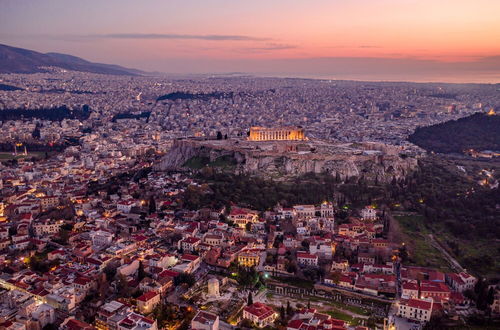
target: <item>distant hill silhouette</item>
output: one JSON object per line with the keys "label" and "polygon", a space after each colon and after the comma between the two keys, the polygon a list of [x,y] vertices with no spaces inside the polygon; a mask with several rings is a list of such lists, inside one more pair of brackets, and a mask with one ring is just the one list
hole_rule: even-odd
{"label": "distant hill silhouette", "polygon": [[413,134],[409,136],[408,140],[413,143],[427,150],[442,153],[462,153],[466,150],[473,149],[477,151],[488,150],[500,150],[500,115],[488,115],[484,113],[474,113],[476,114],[456,120],[446,122],[431,126],[417,128]]}
{"label": "distant hill silhouette", "polygon": [[233,92],[227,93],[222,92],[202,93],[194,93],[176,92],[163,95],[157,98],[157,101],[168,100],[186,100],[184,99],[193,100],[197,99],[202,100],[208,100],[214,98],[218,99],[229,98],[233,97]]}
{"label": "distant hill silhouette", "polygon": [[5,84],[0,83],[0,91],[12,91],[23,90],[23,88],[20,88],[16,86]]}
{"label": "distant hill silhouette", "polygon": [[139,70],[126,68],[116,65],[89,62],[81,58],[66,54],[52,53],[42,53],[26,49],[13,47],[0,44],[0,73],[29,73],[44,72],[43,67],[57,67],[62,69],[85,72],[118,75],[140,75],[145,73]]}

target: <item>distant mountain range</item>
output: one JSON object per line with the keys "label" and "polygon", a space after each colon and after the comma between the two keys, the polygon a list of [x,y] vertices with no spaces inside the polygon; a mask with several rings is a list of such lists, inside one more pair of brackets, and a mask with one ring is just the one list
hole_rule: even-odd
{"label": "distant mountain range", "polygon": [[90,62],[78,57],[70,55],[57,53],[42,53],[26,49],[13,47],[0,44],[0,73],[30,73],[45,72],[44,67],[57,67],[62,69],[85,72],[118,75],[143,75],[148,73],[139,70],[127,68],[116,65],[97,63]]}

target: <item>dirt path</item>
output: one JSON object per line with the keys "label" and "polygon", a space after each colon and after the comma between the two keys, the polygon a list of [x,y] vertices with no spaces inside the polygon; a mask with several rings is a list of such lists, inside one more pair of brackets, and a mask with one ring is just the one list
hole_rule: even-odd
{"label": "dirt path", "polygon": [[433,234],[429,234],[428,236],[430,239],[432,245],[443,254],[455,270],[462,272],[465,271],[465,270],[456,259],[449,254],[438,242],[434,237]]}

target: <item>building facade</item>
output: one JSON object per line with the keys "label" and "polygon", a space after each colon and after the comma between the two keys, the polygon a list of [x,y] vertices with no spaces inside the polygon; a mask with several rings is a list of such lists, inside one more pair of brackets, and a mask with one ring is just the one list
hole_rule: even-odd
{"label": "building facade", "polygon": [[299,126],[295,127],[280,127],[276,128],[254,127],[250,127],[250,134],[248,140],[253,141],[298,141],[306,139],[305,132],[303,128]]}

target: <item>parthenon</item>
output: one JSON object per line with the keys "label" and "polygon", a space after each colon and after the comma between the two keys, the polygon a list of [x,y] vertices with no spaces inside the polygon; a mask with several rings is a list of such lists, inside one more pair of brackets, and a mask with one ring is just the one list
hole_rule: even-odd
{"label": "parthenon", "polygon": [[253,141],[289,141],[306,140],[305,133],[303,128],[299,126],[295,127],[280,127],[276,128],[254,127],[250,127],[250,134],[248,140]]}

